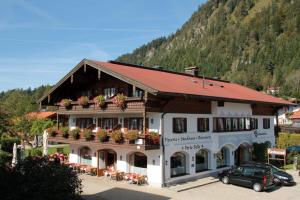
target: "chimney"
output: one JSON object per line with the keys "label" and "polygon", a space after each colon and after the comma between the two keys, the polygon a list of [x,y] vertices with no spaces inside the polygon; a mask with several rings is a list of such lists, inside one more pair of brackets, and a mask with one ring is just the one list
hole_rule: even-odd
{"label": "chimney", "polygon": [[196,66],[191,66],[193,67],[189,67],[185,68],[185,73],[188,74],[195,76],[198,76],[199,70],[200,69]]}

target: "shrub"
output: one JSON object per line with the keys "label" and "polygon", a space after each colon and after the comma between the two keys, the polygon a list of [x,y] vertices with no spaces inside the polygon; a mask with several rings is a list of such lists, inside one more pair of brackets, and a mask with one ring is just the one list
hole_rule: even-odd
{"label": "shrub", "polygon": [[159,144],[160,138],[159,134],[155,132],[149,132],[149,135],[148,136],[152,143],[155,144]]}
{"label": "shrub", "polygon": [[80,129],[78,128],[74,128],[76,129],[71,130],[71,134],[73,139],[78,140],[80,137]]}
{"label": "shrub", "polygon": [[27,199],[36,200],[40,199],[49,200],[53,199],[58,200],[77,200],[81,199],[79,195],[82,191],[81,181],[78,176],[77,172],[66,166],[60,164],[56,162],[49,161],[48,157],[35,158],[37,157],[28,157],[21,161],[17,164],[15,168],[11,169],[0,168],[0,174],[1,180],[6,180],[0,182],[1,194],[1,200],[16,199]]}
{"label": "shrub", "polygon": [[138,131],[136,130],[131,130],[127,133],[127,137],[130,142],[135,141],[137,138],[138,140]]}
{"label": "shrub", "polygon": [[5,151],[0,150],[0,168],[3,167],[12,160],[12,154]]}
{"label": "shrub", "polygon": [[78,104],[84,106],[88,105],[89,99],[87,96],[82,96],[78,98]]}
{"label": "shrub", "polygon": [[42,156],[43,154],[41,150],[42,149],[36,148],[32,148],[34,149],[31,149],[30,155],[33,156]]}
{"label": "shrub", "polygon": [[252,151],[253,157],[253,161],[262,162],[267,162],[267,148],[271,147],[270,146],[268,142],[264,142],[266,143],[253,143],[253,153]]}
{"label": "shrub", "polygon": [[107,141],[108,137],[107,131],[104,129],[100,129],[102,130],[98,130],[97,133],[98,139],[102,142],[103,142]]}
{"label": "shrub", "polygon": [[105,104],[105,97],[101,95],[97,96],[93,99],[93,100],[96,105],[96,106],[101,107],[103,107]]}
{"label": "shrub", "polygon": [[93,139],[94,136],[92,130],[88,129],[85,129],[83,132],[83,136],[85,137],[86,141],[94,140]]}
{"label": "shrub", "polygon": [[277,147],[280,148],[286,148],[293,145],[299,145],[300,143],[300,134],[286,133],[279,133],[279,135],[276,141]]}
{"label": "shrub", "polygon": [[118,94],[112,99],[114,100],[112,100],[114,104],[123,109],[125,106],[125,104],[126,96],[125,96],[122,94]]}
{"label": "shrub", "polygon": [[20,140],[19,138],[7,137],[2,137],[1,140],[1,150],[5,151],[6,152],[12,153],[13,151],[13,149],[14,143],[19,144],[20,144]]}
{"label": "shrub", "polygon": [[62,99],[59,104],[60,106],[65,107],[69,107],[70,106],[72,101],[69,99]]}
{"label": "shrub", "polygon": [[61,127],[60,129],[62,136],[62,137],[67,138],[69,137],[69,128],[67,127]]}
{"label": "shrub", "polygon": [[55,137],[58,133],[58,131],[56,129],[56,128],[51,127],[53,128],[48,128],[47,131],[48,133],[51,137]]}
{"label": "shrub", "polygon": [[113,140],[117,143],[119,143],[123,142],[123,136],[121,131],[119,130],[115,130],[117,131],[113,131],[112,136]]}

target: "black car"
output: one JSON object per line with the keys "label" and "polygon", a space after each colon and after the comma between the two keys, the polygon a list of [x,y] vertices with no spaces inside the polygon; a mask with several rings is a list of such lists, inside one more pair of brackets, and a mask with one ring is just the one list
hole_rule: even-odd
{"label": "black car", "polygon": [[278,185],[282,185],[291,186],[296,184],[293,179],[292,175],[291,175],[284,171],[272,165],[268,164],[265,164],[270,167],[271,167],[272,172],[274,177],[273,179],[274,183]]}
{"label": "black car", "polygon": [[262,190],[267,190],[273,187],[273,176],[272,171],[270,167],[260,165],[252,164],[244,164],[240,166],[229,170],[224,171],[218,175],[220,179],[224,184],[232,184],[246,187],[254,189],[257,192],[264,191]]}

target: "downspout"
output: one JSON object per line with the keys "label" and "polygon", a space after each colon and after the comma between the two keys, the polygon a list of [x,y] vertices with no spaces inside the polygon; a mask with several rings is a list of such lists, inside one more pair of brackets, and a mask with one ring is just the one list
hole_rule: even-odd
{"label": "downspout", "polygon": [[[162,174],[161,181],[162,182],[161,186],[164,187],[166,186],[165,179],[165,153],[164,136],[164,117],[166,113],[167,115],[167,112],[163,112],[161,116],[160,123],[161,127],[160,125],[161,141],[162,152],[161,159],[161,170]],[[165,107],[169,102],[171,100],[166,100],[168,101],[163,105],[162,109],[163,111]]]}

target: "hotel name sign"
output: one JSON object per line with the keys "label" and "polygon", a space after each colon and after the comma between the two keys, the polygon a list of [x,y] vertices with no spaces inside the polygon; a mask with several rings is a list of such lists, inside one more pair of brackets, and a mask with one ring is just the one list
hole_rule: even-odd
{"label": "hotel name sign", "polygon": [[202,142],[207,140],[211,140],[211,136],[210,135],[204,136],[203,135],[201,136],[197,135],[199,136],[186,136],[170,137],[172,138],[166,137],[165,136],[164,141],[166,145],[173,144],[189,144],[193,143]]}

